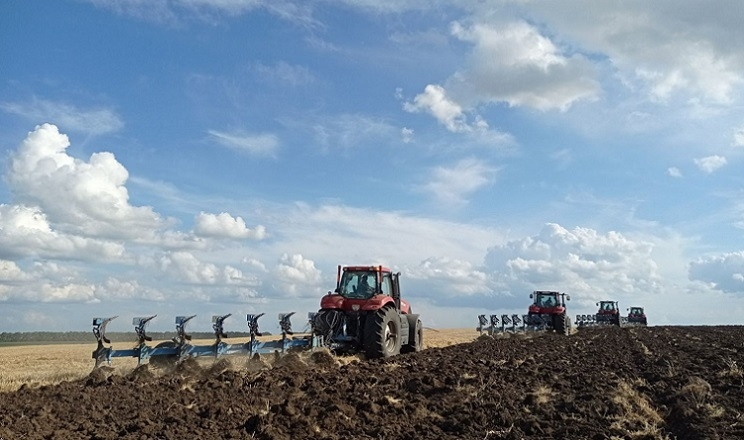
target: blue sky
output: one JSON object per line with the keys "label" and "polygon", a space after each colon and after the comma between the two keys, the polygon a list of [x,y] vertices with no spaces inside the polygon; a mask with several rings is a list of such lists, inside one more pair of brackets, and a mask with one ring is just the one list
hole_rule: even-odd
{"label": "blue sky", "polygon": [[[646,306],[651,324],[739,324],[744,313],[744,110],[743,9],[738,1],[718,2],[716,9],[701,1],[616,2],[351,0],[323,1],[203,0],[37,1],[0,2],[0,143],[3,175],[0,194],[0,331],[87,330],[91,317],[122,315],[110,328],[129,330],[132,316],[158,314],[152,329],[172,330],[174,315],[197,314],[190,328],[208,331],[211,314],[267,312],[262,328],[276,331],[276,313],[316,311],[321,295],[334,287],[336,264],[384,264],[402,272],[403,292],[429,327],[475,327],[477,313],[525,312],[531,290],[548,289],[571,293],[570,314],[593,312],[596,300],[618,300],[622,307]],[[226,323],[228,330],[244,330],[245,322],[237,317]]]}

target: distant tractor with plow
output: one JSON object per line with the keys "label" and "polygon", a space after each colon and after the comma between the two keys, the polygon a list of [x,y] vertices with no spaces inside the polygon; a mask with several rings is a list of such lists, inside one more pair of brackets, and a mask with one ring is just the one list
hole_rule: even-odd
{"label": "distant tractor with plow", "polygon": [[647,326],[647,318],[643,307],[630,307],[628,310],[627,323],[631,326]]}
{"label": "distant tractor with plow", "polygon": [[260,339],[258,320],[264,313],[246,315],[250,339],[244,343],[226,343],[227,335],[224,330],[224,321],[232,314],[212,316],[215,343],[208,345],[196,345],[191,343],[191,336],[186,331],[186,324],[196,316],[176,316],[176,335],[172,340],[159,343],[153,347],[148,344],[153,339],[147,334],[146,327],[157,315],[133,318],[133,323],[138,340],[135,346],[129,349],[114,349],[106,333],[106,327],[116,316],[108,318],[94,318],[93,331],[97,341],[97,347],[92,354],[96,367],[106,364],[110,365],[113,357],[138,357],[138,364],[151,363],[161,365],[173,364],[192,358],[209,356],[215,358],[239,354],[251,356],[266,354],[282,355],[295,350],[313,350],[319,348],[327,348],[336,353],[364,353],[369,358],[384,358],[403,353],[420,351],[423,347],[423,328],[419,315],[413,314],[410,304],[401,298],[399,280],[400,274],[382,266],[351,266],[343,267],[339,265],[335,290],[322,297],[319,311],[308,313],[310,333],[295,337],[290,319],[295,313],[279,314],[280,338],[272,340]]}
{"label": "distant tractor with plow", "polygon": [[517,314],[488,315],[479,315],[479,325],[475,330],[492,335],[496,333],[511,332],[546,331],[554,331],[561,334],[567,335],[571,334],[572,328],[571,320],[567,312],[566,301],[571,300],[569,295],[556,291],[534,291],[529,295],[533,301],[528,308],[528,313],[521,316]]}
{"label": "distant tractor with plow", "polygon": [[617,301],[601,301],[596,303],[598,310],[595,315],[577,315],[576,320],[578,327],[615,326],[619,327],[627,323],[627,318],[620,315],[620,309]]}

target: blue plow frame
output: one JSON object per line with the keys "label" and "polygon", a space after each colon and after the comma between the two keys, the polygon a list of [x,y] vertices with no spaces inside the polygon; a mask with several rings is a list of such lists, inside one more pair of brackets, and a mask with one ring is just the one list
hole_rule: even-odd
{"label": "blue plow frame", "polygon": [[112,344],[105,334],[107,324],[118,316],[93,319],[93,332],[97,340],[97,349],[91,354],[97,368],[105,363],[111,366],[111,358],[130,357],[138,358],[138,366],[153,358],[162,357],[176,361],[181,361],[189,358],[209,356],[216,358],[224,356],[239,354],[252,356],[258,354],[283,354],[292,349],[310,350],[318,346],[317,337],[312,335],[295,337],[291,327],[290,317],[295,313],[279,314],[279,324],[282,331],[280,339],[265,341],[257,340],[261,335],[257,320],[265,314],[248,314],[247,319],[250,338],[249,342],[232,344],[222,341],[227,337],[223,328],[224,320],[232,315],[217,315],[212,317],[215,342],[210,345],[191,345],[191,336],[185,332],[185,325],[197,315],[179,316],[175,319],[177,336],[171,340],[153,347],[146,344],[153,340],[146,332],[147,324],[158,315],[133,318],[133,323],[138,339],[136,346],[130,349],[115,349],[105,344]]}

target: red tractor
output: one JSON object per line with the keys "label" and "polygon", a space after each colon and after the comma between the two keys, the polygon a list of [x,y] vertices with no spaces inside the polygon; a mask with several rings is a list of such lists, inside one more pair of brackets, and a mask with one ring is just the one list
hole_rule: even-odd
{"label": "red tractor", "polygon": [[647,326],[647,319],[644,310],[644,308],[640,307],[632,307],[628,309],[629,311],[627,318],[628,323],[632,325],[641,326]]}
{"label": "red tractor", "polygon": [[620,310],[617,301],[601,301],[597,303],[598,309],[596,316],[596,323],[600,325],[611,325],[620,326],[621,324]]}
{"label": "red tractor", "polygon": [[566,311],[566,305],[565,301],[570,300],[570,296],[556,291],[535,291],[529,296],[534,301],[528,308],[528,314],[524,318],[524,322],[527,327],[549,327],[553,329],[558,333],[569,335],[572,327],[571,320]]}
{"label": "red tractor", "polygon": [[400,272],[394,273],[388,268],[381,266],[344,266],[338,265],[336,289],[321,298],[320,309],[312,318],[313,333],[321,340],[320,344],[326,346],[335,352],[342,353],[364,352],[368,358],[385,358],[402,353],[421,351],[423,344],[423,328],[419,315],[413,314],[410,304],[401,298],[399,279]]}

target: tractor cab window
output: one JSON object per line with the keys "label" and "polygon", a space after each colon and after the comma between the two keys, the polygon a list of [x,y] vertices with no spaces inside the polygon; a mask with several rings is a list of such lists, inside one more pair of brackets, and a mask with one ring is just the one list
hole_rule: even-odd
{"label": "tractor cab window", "polygon": [[541,307],[554,307],[557,305],[555,300],[553,296],[551,295],[540,295],[538,298],[538,305]]}
{"label": "tractor cab window", "polygon": [[383,295],[392,296],[392,284],[391,277],[389,273],[387,273],[383,275],[383,277],[381,287],[381,291]]}
{"label": "tractor cab window", "polygon": [[346,298],[365,299],[372,297],[378,289],[377,288],[377,279],[375,271],[348,271],[343,273],[338,292],[341,295]]}
{"label": "tractor cab window", "polygon": [[641,315],[643,314],[643,310],[639,308],[631,308],[630,313],[632,315]]}

